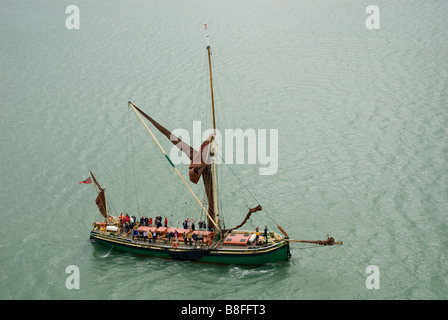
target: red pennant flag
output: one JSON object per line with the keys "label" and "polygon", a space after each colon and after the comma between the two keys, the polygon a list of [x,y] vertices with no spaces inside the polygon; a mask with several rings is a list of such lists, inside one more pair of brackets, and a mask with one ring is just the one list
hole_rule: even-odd
{"label": "red pennant flag", "polygon": [[83,181],[79,182],[79,184],[85,183],[83,184],[88,184],[92,183],[91,177],[89,177]]}

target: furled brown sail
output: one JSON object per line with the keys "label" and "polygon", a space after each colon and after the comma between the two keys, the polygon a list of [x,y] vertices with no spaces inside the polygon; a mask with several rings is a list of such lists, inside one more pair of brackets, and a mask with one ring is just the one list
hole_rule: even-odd
{"label": "furled brown sail", "polygon": [[107,218],[108,214],[107,211],[105,193],[105,189],[101,187],[101,186],[91,171],[90,172],[91,176],[98,190],[98,195],[96,199],[95,198],[95,203],[96,203],[100,212],[104,218]]}
{"label": "furled brown sail", "polygon": [[104,218],[107,218],[107,212],[105,204],[106,202],[104,189],[100,191],[95,201],[97,205],[100,212]]}
{"label": "furled brown sail", "polygon": [[192,160],[189,167],[189,175],[190,181],[196,184],[198,181],[204,170],[206,170],[207,165],[210,165],[210,143],[213,136],[211,135],[207,140],[202,143],[200,150],[200,152],[194,151],[196,152],[194,156],[191,160]]}
{"label": "furled brown sail", "polygon": [[258,205],[258,206],[254,208],[250,208],[248,213],[245,218],[241,224],[229,230],[230,233],[232,231],[238,229],[244,225],[250,217],[252,213],[262,210],[262,206],[260,205]]}

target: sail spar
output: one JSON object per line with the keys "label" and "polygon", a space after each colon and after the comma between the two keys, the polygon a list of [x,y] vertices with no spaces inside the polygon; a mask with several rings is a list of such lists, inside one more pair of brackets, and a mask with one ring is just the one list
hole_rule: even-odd
{"label": "sail spar", "polygon": [[202,175],[205,191],[208,201],[208,225],[215,225],[215,221],[211,221],[210,217],[215,218],[213,193],[212,172],[210,162],[210,143],[214,137],[214,135],[212,135],[202,143],[199,152],[176,136],[140,109],[130,102],[129,102],[141,115],[149,121],[178,148],[188,156],[191,162],[189,168],[189,178],[192,183],[197,184]]}

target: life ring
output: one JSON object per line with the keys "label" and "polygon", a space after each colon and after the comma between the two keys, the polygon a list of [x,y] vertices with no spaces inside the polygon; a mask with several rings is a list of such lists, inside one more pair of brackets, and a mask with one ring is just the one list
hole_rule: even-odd
{"label": "life ring", "polygon": [[109,222],[112,222],[113,221],[113,217],[112,216],[108,216],[108,218],[107,218]]}
{"label": "life ring", "polygon": [[172,245],[173,248],[177,248],[178,246],[177,242],[173,242]]}

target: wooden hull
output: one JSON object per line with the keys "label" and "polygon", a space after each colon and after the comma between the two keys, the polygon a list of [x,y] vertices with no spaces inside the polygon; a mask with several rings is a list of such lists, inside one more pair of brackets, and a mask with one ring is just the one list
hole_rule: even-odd
{"label": "wooden hull", "polygon": [[159,257],[212,263],[246,265],[260,265],[274,262],[287,261],[290,257],[290,249],[288,241],[277,242],[267,246],[250,246],[239,248],[227,248],[223,246],[213,249],[213,245],[204,247],[196,248],[181,246],[174,248],[167,244],[156,244],[142,243],[116,236],[108,235],[93,231],[90,233],[90,238],[98,242],[115,248],[121,251],[142,255]]}

